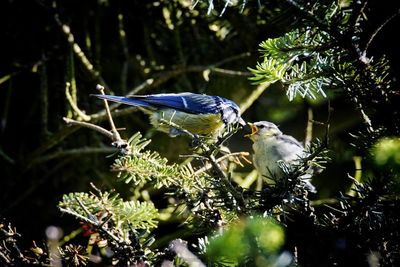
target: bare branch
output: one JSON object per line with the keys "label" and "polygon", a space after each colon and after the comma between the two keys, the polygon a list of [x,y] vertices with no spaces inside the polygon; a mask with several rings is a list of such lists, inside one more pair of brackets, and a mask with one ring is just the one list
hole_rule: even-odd
{"label": "bare branch", "polygon": [[[119,133],[116,128],[114,123],[113,120],[110,109],[108,105],[108,101],[105,99],[103,99],[107,116],[111,127],[111,131],[113,135],[113,141],[118,142],[122,141],[122,140]],[[100,91],[102,95],[105,95],[104,91],[104,87],[98,84],[96,87],[96,89]]]}
{"label": "bare branch", "polygon": [[91,129],[92,130],[96,131],[106,136],[115,142],[113,133],[97,125],[91,123],[78,121],[68,118],[64,117],[63,119],[66,123],[70,125],[74,125]]}
{"label": "bare branch", "polygon": [[313,115],[313,111],[311,107],[309,107],[308,110],[308,116],[306,130],[306,134],[304,144],[305,147],[308,147],[310,144],[312,139],[313,133],[313,120],[314,122]]}
{"label": "bare branch", "polygon": [[367,51],[372,42],[380,31],[391,21],[397,16],[400,14],[400,9],[398,9],[394,14],[383,22],[374,32],[371,36],[365,47],[363,54],[366,56]]}
{"label": "bare branch", "polygon": [[86,56],[80,47],[75,41],[74,35],[72,33],[70,27],[62,22],[57,14],[54,15],[55,20],[59,26],[60,26],[63,33],[64,33],[67,40],[70,44],[75,54],[82,64],[91,75],[98,81],[102,84],[106,84],[105,80],[102,78],[99,71],[95,69],[93,65]]}
{"label": "bare branch", "polygon": [[[224,160],[230,157],[238,157],[243,159],[248,162],[246,158],[244,157],[249,156],[249,153],[247,152],[233,152],[220,157],[221,158],[216,159],[216,162],[219,163]],[[208,170],[212,168],[212,165],[210,164],[208,164],[199,169],[195,172],[194,173],[195,177],[203,172]]]}
{"label": "bare branch", "polygon": [[79,117],[85,121],[90,121],[91,119],[91,117],[85,114],[85,112],[78,108],[77,104],[73,99],[70,93],[71,84],[68,81],[66,84],[65,90],[65,94],[68,101],[73,110],[76,112]]}
{"label": "bare branch", "polygon": [[241,115],[242,114],[258,99],[261,95],[270,85],[270,83],[265,83],[258,85],[255,90],[251,91],[253,92],[240,104]]}
{"label": "bare branch", "polygon": [[59,158],[70,156],[80,156],[88,154],[109,153],[113,153],[117,151],[115,148],[103,147],[83,147],[81,148],[73,149],[61,151],[58,151],[54,153],[46,155],[42,157],[34,159],[30,164],[29,167],[49,161],[54,159]]}
{"label": "bare branch", "polygon": [[251,77],[252,75],[252,73],[250,72],[238,71],[226,69],[218,68],[211,68],[210,71],[215,72],[215,73],[224,75],[229,76],[234,76]]}

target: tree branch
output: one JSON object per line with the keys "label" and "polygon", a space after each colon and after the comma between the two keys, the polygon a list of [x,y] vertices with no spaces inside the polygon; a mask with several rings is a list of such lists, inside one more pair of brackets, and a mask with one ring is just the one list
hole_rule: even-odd
{"label": "tree branch", "polygon": [[400,14],[400,9],[398,9],[394,14],[383,22],[373,33],[367,43],[362,54],[366,56],[367,51],[372,42],[380,31],[391,21],[397,16]]}
{"label": "tree branch", "polygon": [[114,137],[113,133],[97,125],[91,123],[78,121],[68,118],[64,117],[63,119],[67,124],[72,125],[88,128],[92,130],[96,131],[104,135],[114,141]]}
{"label": "tree branch", "polygon": [[45,162],[58,158],[60,158],[70,156],[81,156],[89,154],[108,153],[114,153],[119,150],[114,148],[104,147],[83,147],[81,148],[73,149],[61,151],[58,151],[54,153],[38,158],[37,158],[31,162],[29,167],[32,167],[33,165],[42,164]]}
{"label": "tree branch", "polygon": [[90,121],[90,116],[86,115],[85,112],[78,108],[77,104],[73,99],[70,93],[71,83],[67,82],[66,85],[65,90],[65,94],[68,101],[73,110],[76,112],[79,117],[86,121]]}
{"label": "tree branch", "polygon": [[[224,160],[230,157],[234,156],[234,157],[238,156],[248,162],[246,158],[244,157],[249,156],[249,153],[247,152],[233,152],[220,157],[217,159],[216,160],[217,163],[219,163]],[[206,171],[212,168],[212,165],[210,164],[206,164],[206,165],[194,172],[193,175],[197,176],[198,175],[205,171]]]}
{"label": "tree branch", "polygon": [[65,24],[60,20],[59,16],[56,12],[54,16],[56,22],[60,27],[66,38],[68,42],[72,47],[73,50],[75,54],[82,64],[91,75],[100,83],[106,85],[105,81],[101,76],[99,71],[95,69],[93,65],[86,56],[80,47],[75,41],[74,35],[73,35],[69,26]]}

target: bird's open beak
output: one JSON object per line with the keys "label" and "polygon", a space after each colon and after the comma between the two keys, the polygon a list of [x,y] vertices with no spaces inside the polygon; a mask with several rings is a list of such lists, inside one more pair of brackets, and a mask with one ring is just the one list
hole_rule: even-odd
{"label": "bird's open beak", "polygon": [[245,137],[252,138],[250,137],[254,135],[258,132],[258,128],[252,123],[248,123],[248,124],[251,128],[251,132],[252,131],[250,134],[246,134]]}

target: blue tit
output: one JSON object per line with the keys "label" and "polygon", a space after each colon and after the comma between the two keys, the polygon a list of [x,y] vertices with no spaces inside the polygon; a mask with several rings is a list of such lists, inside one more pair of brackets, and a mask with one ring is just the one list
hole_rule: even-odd
{"label": "blue tit", "polygon": [[[252,134],[246,135],[254,142],[252,147],[254,151],[253,158],[253,164],[260,175],[270,180],[276,180],[284,178],[284,173],[280,166],[280,162],[289,166],[292,164],[298,163],[300,159],[308,156],[301,143],[291,136],[284,135],[280,129],[273,123],[265,121],[259,121],[261,122],[249,123],[252,130]],[[308,190],[315,193],[316,191],[315,187],[310,182],[312,169],[310,167],[310,171],[300,177]]]}
{"label": "blue tit", "polygon": [[[143,95],[117,96],[96,94],[96,97],[116,102],[138,107],[150,116],[150,123],[158,130],[167,133],[173,137],[184,134],[183,129],[194,135],[199,135],[217,137],[226,126],[236,124],[246,125],[240,114],[240,108],[236,103],[223,97],[185,92],[186,93],[171,93],[161,94]],[[170,124],[178,126],[181,128],[171,126]],[[165,121],[169,122],[171,124],[165,123]]]}

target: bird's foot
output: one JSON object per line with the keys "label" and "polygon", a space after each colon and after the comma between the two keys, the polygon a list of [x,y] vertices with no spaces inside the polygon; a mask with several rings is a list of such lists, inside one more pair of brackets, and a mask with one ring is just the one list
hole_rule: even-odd
{"label": "bird's foot", "polygon": [[191,147],[189,148],[194,148],[199,146],[200,145],[202,141],[200,137],[200,135],[196,134],[194,134],[190,137],[192,137],[192,139],[189,145]]}

